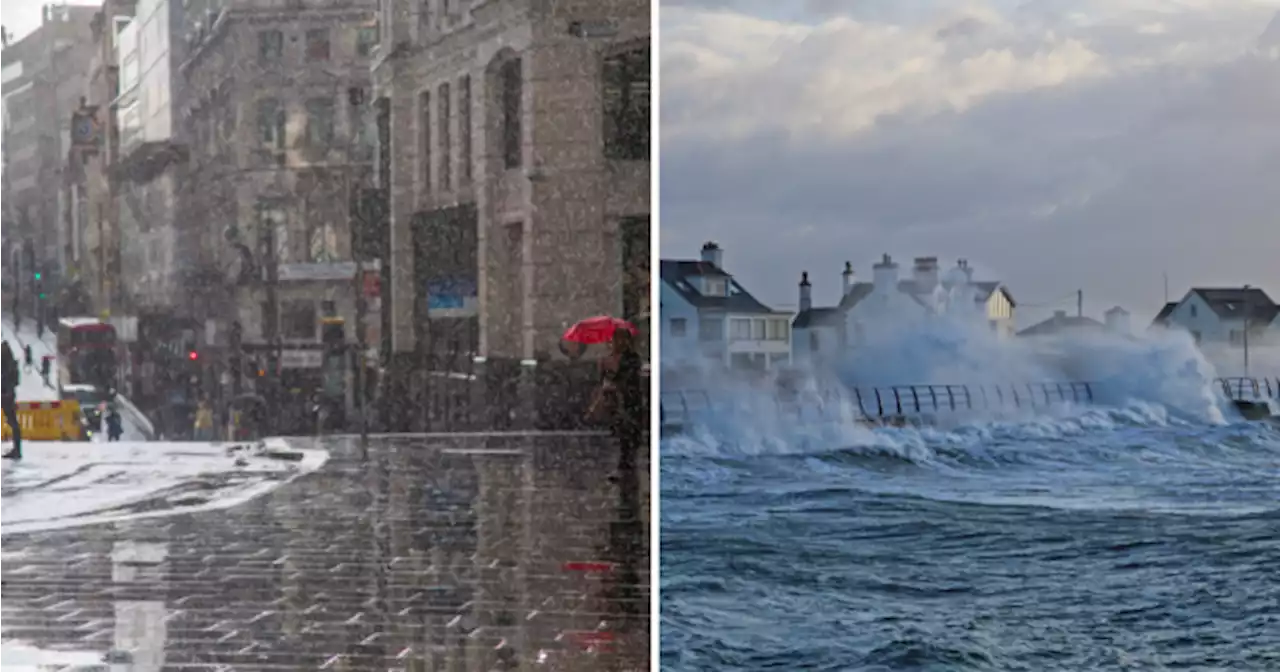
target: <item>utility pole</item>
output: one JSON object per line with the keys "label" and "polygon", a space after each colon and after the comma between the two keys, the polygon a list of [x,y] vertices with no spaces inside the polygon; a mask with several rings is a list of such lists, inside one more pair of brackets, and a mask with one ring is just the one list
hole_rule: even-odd
{"label": "utility pole", "polygon": [[1083,318],[1083,290],[1077,290],[1077,317]]}
{"label": "utility pole", "polygon": [[1248,293],[1251,286],[1246,284],[1244,287],[1245,295],[1243,304],[1245,312],[1244,319],[1243,339],[1244,359],[1244,377],[1249,378],[1249,343],[1250,315],[1252,307],[1248,300]]}

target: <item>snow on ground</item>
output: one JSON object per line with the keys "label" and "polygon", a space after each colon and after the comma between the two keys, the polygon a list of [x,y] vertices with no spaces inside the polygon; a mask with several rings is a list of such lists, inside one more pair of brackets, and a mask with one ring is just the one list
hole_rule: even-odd
{"label": "snow on ground", "polygon": [[0,536],[229,508],[262,495],[302,475],[318,470],[328,459],[327,452],[317,449],[294,449],[275,439],[262,444],[172,443],[148,442],[92,443],[24,442],[24,455],[21,461],[5,461],[0,489]]}
{"label": "snow on ground", "polygon": [[0,642],[0,658],[3,662],[1,669],[6,672],[91,669],[103,669],[105,653],[101,652],[77,651],[61,651],[40,649],[25,643],[16,641]]}

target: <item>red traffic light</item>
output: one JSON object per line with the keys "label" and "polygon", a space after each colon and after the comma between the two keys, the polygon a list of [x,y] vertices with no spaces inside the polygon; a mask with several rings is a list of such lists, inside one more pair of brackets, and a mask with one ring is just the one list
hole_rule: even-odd
{"label": "red traffic light", "polygon": [[199,355],[197,351],[190,351],[188,354],[188,359],[191,361],[196,361],[199,359]]}

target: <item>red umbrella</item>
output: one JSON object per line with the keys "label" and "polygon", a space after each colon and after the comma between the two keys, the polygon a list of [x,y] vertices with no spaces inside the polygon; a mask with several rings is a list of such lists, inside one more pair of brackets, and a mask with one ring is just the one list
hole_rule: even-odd
{"label": "red umbrella", "polygon": [[606,343],[610,342],[618,329],[626,329],[634,335],[639,333],[637,328],[627,321],[607,316],[598,316],[583,320],[573,325],[565,333],[562,339],[568,342],[589,345]]}

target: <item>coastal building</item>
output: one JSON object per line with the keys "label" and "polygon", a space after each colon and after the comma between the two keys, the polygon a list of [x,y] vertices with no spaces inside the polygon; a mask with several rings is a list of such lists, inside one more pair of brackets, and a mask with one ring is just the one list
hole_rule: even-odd
{"label": "coastal building", "polygon": [[852,264],[847,262],[841,276],[841,299],[834,307],[814,307],[812,303],[812,287],[807,270],[803,273],[800,285],[800,309],[793,324],[793,351],[797,360],[807,360],[835,355],[864,341],[870,331],[886,325],[904,325],[945,312],[949,314],[958,309],[968,311],[962,317],[982,320],[1001,339],[1014,334],[1016,302],[1006,287],[998,281],[973,281],[973,270],[964,259],[944,275],[940,273],[937,256],[915,258],[911,278],[901,279],[898,264],[887,254],[873,266],[872,282],[858,282]]}
{"label": "coastal building", "polygon": [[1247,339],[1250,345],[1280,344],[1280,308],[1263,289],[1245,286],[1237,288],[1193,288],[1177,301],[1167,303],[1152,321],[1151,329],[1179,329],[1188,331],[1197,344],[1212,346],[1243,347]]}
{"label": "coastal building", "polygon": [[1124,335],[1130,335],[1129,312],[1117,305],[1107,311],[1103,322],[1084,315],[1071,316],[1061,310],[1055,312],[1052,317],[1016,333],[1020,337],[1060,337],[1064,336],[1109,333]]}
{"label": "coastal building", "polygon": [[791,355],[791,330],[792,312],[770,308],[754,297],[724,268],[724,252],[717,243],[709,242],[703,246],[698,260],[661,260],[660,265],[661,286],[660,291],[663,349],[662,362],[665,367],[710,363],[734,369],[765,370],[789,363]]}

